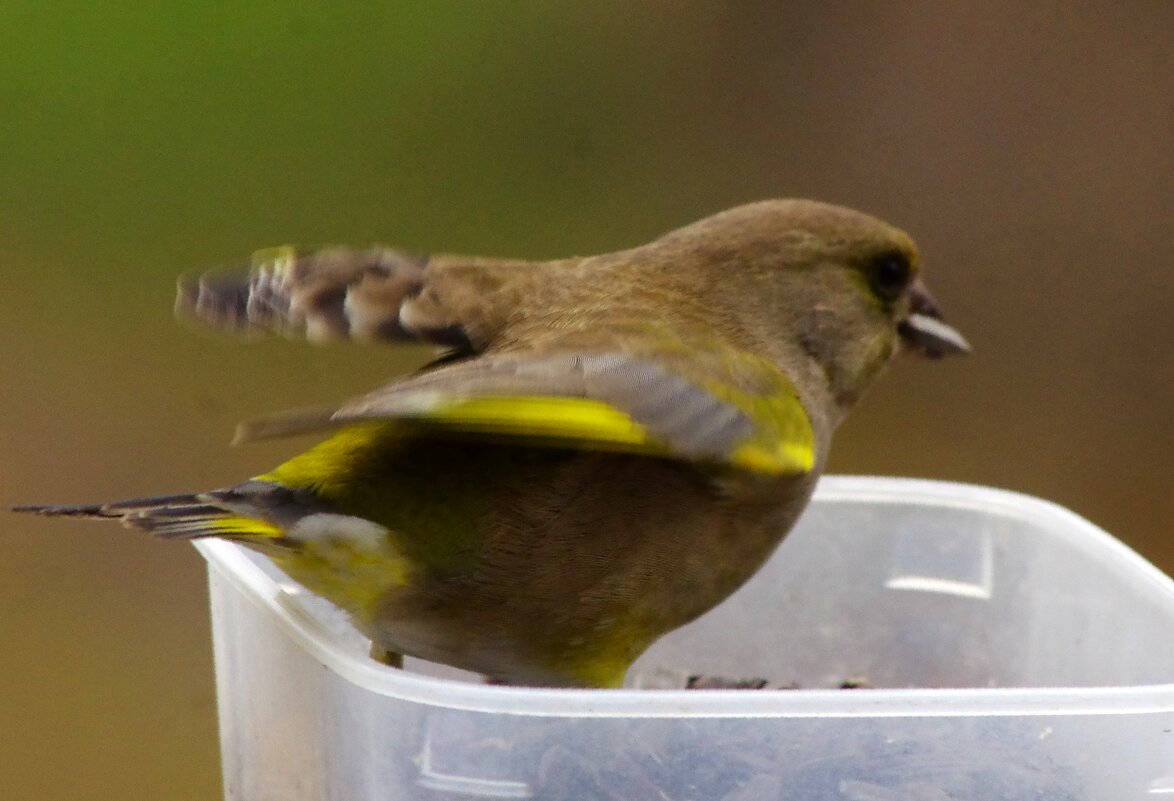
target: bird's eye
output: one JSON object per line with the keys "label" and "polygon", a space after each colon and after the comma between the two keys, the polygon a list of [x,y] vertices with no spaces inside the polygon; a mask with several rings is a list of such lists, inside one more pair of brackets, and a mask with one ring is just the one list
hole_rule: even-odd
{"label": "bird's eye", "polygon": [[895,253],[878,256],[870,262],[868,270],[869,283],[872,290],[882,300],[891,301],[896,299],[906,288],[910,280],[912,269],[908,259],[903,254]]}

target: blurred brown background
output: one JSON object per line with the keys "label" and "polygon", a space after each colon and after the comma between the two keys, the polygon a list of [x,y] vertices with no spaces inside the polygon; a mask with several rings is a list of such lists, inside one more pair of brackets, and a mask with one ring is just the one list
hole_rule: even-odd
{"label": "blurred brown background", "polygon": [[[935,477],[1007,487],[1067,504],[1174,572],[1174,348],[1174,3],[1164,0],[1111,2],[859,3],[390,3],[366,12],[307,2],[85,3],[5,3],[0,22],[0,502],[86,501],[216,487],[269,467],[299,442],[229,449],[226,443],[238,418],[358,394],[414,363],[386,351],[267,342],[247,346],[186,331],[170,318],[174,278],[183,271],[244,259],[254,248],[281,243],[390,242],[412,248],[547,258],[622,248],[730,205],[769,196],[810,196],[862,208],[907,228],[921,244],[930,286],[977,351],[965,361],[898,364],[840,432],[833,464],[835,471]],[[118,529],[0,515],[0,797],[206,799],[220,795],[213,682],[202,562],[192,548],[153,542]]]}

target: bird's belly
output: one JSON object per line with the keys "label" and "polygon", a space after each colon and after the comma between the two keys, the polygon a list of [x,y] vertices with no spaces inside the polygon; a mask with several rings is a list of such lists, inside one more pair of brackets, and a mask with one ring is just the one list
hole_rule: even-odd
{"label": "bird's belly", "polygon": [[[488,479],[493,486],[479,495],[484,501],[461,514],[473,524],[472,537],[455,537],[472,550],[446,559],[419,547],[407,582],[390,585],[358,622],[382,647],[475,671],[512,683],[609,686],[621,682],[626,668],[658,636],[695,618],[722,600],[755,572],[789,528],[810,493],[814,477],[800,476],[764,483],[740,493],[717,488],[710,474],[684,463],[615,454],[557,452],[535,458],[533,449],[485,448],[502,467]],[[402,541],[412,542],[413,532],[400,528]],[[508,451],[532,451],[516,459]],[[458,486],[430,488],[457,492]]]}

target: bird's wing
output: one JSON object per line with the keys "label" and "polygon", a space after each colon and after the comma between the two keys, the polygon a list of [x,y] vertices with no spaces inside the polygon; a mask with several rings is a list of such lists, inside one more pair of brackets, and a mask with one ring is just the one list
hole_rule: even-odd
{"label": "bird's wing", "polygon": [[284,413],[241,425],[236,441],[312,432],[369,421],[402,421],[411,435],[434,432],[444,436],[501,438],[528,443],[626,452],[692,461],[725,464],[761,474],[803,473],[813,468],[814,438],[811,423],[789,378],[765,361],[728,347],[670,353],[577,353],[501,354],[447,364],[394,383],[335,408]]}
{"label": "bird's wing", "polygon": [[356,249],[332,247],[304,251],[288,246],[257,251],[249,268],[213,272],[180,278],[176,302],[176,316],[228,333],[249,337],[273,334],[319,342],[350,339],[365,342],[423,342],[469,352],[479,350],[497,327],[500,310],[509,302],[508,292],[496,297],[510,276],[523,272],[524,262],[445,256],[426,256],[389,248]]}

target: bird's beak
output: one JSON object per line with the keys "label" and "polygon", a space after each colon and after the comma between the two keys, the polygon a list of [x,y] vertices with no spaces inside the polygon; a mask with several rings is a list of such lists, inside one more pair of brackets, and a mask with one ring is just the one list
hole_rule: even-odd
{"label": "bird's beak", "polygon": [[971,347],[965,338],[956,330],[942,321],[941,313],[935,301],[926,288],[918,280],[909,290],[911,304],[909,313],[898,325],[898,331],[905,345],[930,358],[939,358],[944,356],[965,354],[971,352]]}

